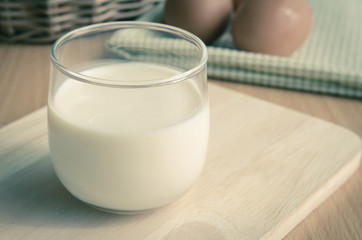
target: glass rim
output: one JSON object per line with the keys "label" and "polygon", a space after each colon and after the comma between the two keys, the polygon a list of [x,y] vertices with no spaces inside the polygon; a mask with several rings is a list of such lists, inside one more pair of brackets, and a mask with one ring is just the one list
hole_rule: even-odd
{"label": "glass rim", "polygon": [[[139,21],[115,21],[113,22],[99,23],[86,26],[75,29],[65,34],[56,40],[51,47],[50,54],[51,61],[56,67],[60,71],[72,79],[95,85],[114,87],[138,88],[143,87],[152,87],[176,83],[191,78],[199,73],[206,65],[208,56],[206,47],[202,40],[195,35],[183,29],[165,24],[159,23]],[[110,83],[109,80],[103,78],[99,78],[82,74],[79,72],[71,70],[63,65],[57,58],[55,52],[62,44],[86,33],[105,28],[106,27],[112,27],[111,29],[117,30],[129,28],[134,28],[156,30],[171,33],[184,39],[191,42],[199,48],[201,52],[201,57],[197,65],[183,72],[178,73],[167,78],[137,81],[136,85],[134,81],[122,81],[118,83]]]}

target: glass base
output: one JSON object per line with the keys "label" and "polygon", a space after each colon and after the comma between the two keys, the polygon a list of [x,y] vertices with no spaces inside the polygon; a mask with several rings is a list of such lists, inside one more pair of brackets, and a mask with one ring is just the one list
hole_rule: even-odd
{"label": "glass base", "polygon": [[151,211],[155,209],[151,208],[153,209],[137,210],[122,210],[107,208],[102,207],[92,204],[85,202],[81,200],[83,202],[89,206],[98,210],[105,212],[114,214],[127,215],[132,215],[143,214]]}

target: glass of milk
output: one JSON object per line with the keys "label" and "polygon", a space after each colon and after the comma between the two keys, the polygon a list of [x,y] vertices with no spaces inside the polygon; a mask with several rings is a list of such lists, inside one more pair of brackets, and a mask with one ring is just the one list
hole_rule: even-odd
{"label": "glass of milk", "polygon": [[196,181],[202,170],[206,156],[209,132],[209,109],[206,72],[207,50],[202,41],[192,34],[181,29],[162,24],[135,22],[115,22],[91,25],[70,32],[56,41],[51,50],[51,71],[48,104],[48,122],[50,153],[55,170],[60,180],[69,192],[82,201],[96,208],[110,212],[130,214],[157,208],[175,201],[185,194]]}

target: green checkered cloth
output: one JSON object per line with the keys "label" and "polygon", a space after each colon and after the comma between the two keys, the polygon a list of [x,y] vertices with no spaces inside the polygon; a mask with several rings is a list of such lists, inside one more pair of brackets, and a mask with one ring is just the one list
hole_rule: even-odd
{"label": "green checkered cloth", "polygon": [[[362,98],[362,29],[358,26],[362,20],[362,0],[349,0],[345,1],[335,0],[309,0],[313,12],[314,22],[312,30],[302,47],[288,57],[281,57],[236,50],[231,36],[230,25],[223,35],[212,44],[208,46],[208,60],[207,73],[209,78],[225,80],[235,82],[253,84],[335,95],[347,97]],[[109,49],[126,59],[140,61],[150,61],[162,64],[168,64],[185,69],[194,66],[198,60],[195,54],[195,46],[185,41],[161,37],[154,32],[134,29],[128,29],[116,32],[107,44]],[[141,21],[162,22],[164,5],[160,4],[137,20]],[[187,56],[188,63],[182,58],[171,57],[170,52]],[[156,45],[163,50],[156,54],[147,51]]]}
{"label": "green checkered cloth", "polygon": [[[241,83],[256,84],[266,86],[283,88],[349,97],[362,98],[362,29],[360,25],[362,21],[362,0],[309,0],[313,15],[313,28],[305,43],[289,57],[281,57],[236,50],[233,43],[230,29],[230,25],[223,35],[212,44],[208,46],[208,64],[207,69],[208,77],[223,80]],[[140,21],[163,22],[163,4],[160,4],[139,18]],[[138,48],[146,41],[136,42],[133,37],[124,38],[120,32],[110,40],[109,47],[120,53],[120,48],[117,49],[117,41],[130,39],[130,44],[136,44]],[[171,41],[160,44],[165,48],[176,48],[178,44]],[[148,44],[157,44],[157,39],[153,42],[146,36],[142,39],[147,40]],[[180,44],[180,50],[190,47]],[[159,63],[170,61],[165,58]],[[140,39],[139,35],[136,39]]]}
{"label": "green checkered cloth", "polygon": [[176,37],[172,34],[162,34],[158,31],[152,29],[134,28],[124,28],[126,29],[117,30],[107,42],[107,49],[117,54],[117,60],[127,61],[148,62],[162,65],[171,66],[182,71],[191,69],[195,67],[199,64],[202,53],[198,47],[191,42],[185,39]]}

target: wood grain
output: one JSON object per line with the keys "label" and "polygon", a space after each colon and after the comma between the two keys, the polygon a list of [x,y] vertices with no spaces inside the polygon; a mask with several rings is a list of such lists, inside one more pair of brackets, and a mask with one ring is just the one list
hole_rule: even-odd
{"label": "wood grain", "polygon": [[0,120],[0,126],[4,125],[29,113],[45,105],[47,100],[47,91],[49,79],[49,65],[50,61],[49,56],[50,46],[45,46],[33,45],[29,46],[21,45],[10,45],[0,44]]}
{"label": "wood grain", "polygon": [[[46,104],[49,69],[49,52],[50,46],[28,45],[16,45],[0,44],[0,125],[5,125],[20,117],[25,115]],[[285,239],[362,239],[362,167],[338,190],[291,232]],[[216,84],[281,105],[336,123],[352,130],[362,137],[362,102],[354,100],[292,91],[216,81],[211,81]],[[77,223],[72,219],[67,226],[83,228],[85,224]],[[51,175],[48,178],[50,187],[59,187]],[[90,216],[86,222],[91,226],[95,226],[94,220]],[[198,228],[209,229],[208,226],[197,227],[193,225],[189,227],[196,232]],[[49,197],[43,201],[55,200],[54,205],[59,207],[57,199]],[[37,219],[24,219],[28,222],[48,217],[46,215],[41,218],[42,212]],[[63,191],[56,188],[55,195],[59,192],[60,196],[66,195]],[[88,216],[93,214],[89,213],[81,216]],[[64,197],[71,202],[70,198]],[[16,219],[19,216],[12,216]],[[37,174],[33,172],[28,174]]]}
{"label": "wood grain", "polygon": [[[340,239],[362,239],[362,167],[360,166],[356,173],[343,186],[293,230],[285,239],[291,240],[310,239],[316,240],[323,239],[339,240]],[[312,116],[332,122],[351,130],[362,137],[362,102],[354,99],[343,98],[324,95],[319,95],[301,92],[287,90],[283,89],[268,88],[217,81],[218,85],[271,102],[305,113]]]}
{"label": "wood grain", "polygon": [[[93,221],[98,225],[105,224],[95,232],[109,239],[116,239],[113,235],[121,235],[129,239],[180,239],[188,235],[193,239],[281,239],[352,175],[360,165],[361,149],[361,141],[356,135],[338,126],[268,103],[210,84],[211,130],[208,155],[204,171],[191,191],[179,201],[166,207],[138,216],[121,216],[113,221],[119,222],[117,227],[101,219]],[[0,218],[0,228],[5,239],[15,239],[23,236],[28,239],[51,238],[55,234],[60,234],[61,238],[68,239],[75,235],[83,235],[88,239],[98,239],[89,232],[90,226],[78,231],[62,223],[74,218],[79,222],[87,221],[79,216],[80,212],[94,212],[77,201],[70,203],[58,203],[58,207],[72,208],[72,211],[66,214],[55,207],[48,197],[64,190],[59,184],[51,167],[47,139],[46,109],[44,108],[3,128],[0,132],[1,143],[0,148],[0,207],[2,214]],[[37,226],[31,225],[24,228],[23,219],[39,219],[39,213],[48,212],[47,220],[40,218]],[[46,226],[50,222],[64,227],[62,233]],[[48,182],[52,182],[58,186],[49,188]],[[25,212],[19,210],[29,206],[33,206]],[[129,228],[135,229],[130,233]],[[108,218],[109,214],[102,214]],[[20,218],[14,219],[14,215]]]}

